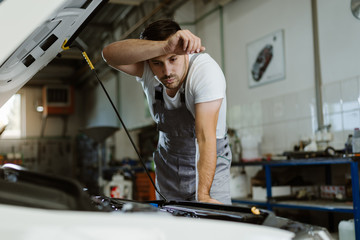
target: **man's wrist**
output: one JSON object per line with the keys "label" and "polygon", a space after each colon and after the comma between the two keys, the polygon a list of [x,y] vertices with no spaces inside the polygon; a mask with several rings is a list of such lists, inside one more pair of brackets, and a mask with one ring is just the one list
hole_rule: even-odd
{"label": "man's wrist", "polygon": [[169,54],[171,51],[167,41],[161,41],[162,47],[163,55]]}
{"label": "man's wrist", "polygon": [[206,200],[211,198],[209,193],[207,192],[198,192],[198,200],[201,201]]}

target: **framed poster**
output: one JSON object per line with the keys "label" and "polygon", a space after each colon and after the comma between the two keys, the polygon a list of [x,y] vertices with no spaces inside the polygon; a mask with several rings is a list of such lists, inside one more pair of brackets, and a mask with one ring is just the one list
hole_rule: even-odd
{"label": "framed poster", "polygon": [[285,70],[284,49],[283,30],[279,30],[252,42],[247,45],[248,63],[248,75],[249,87],[255,87],[264,84],[284,79],[285,77]]}

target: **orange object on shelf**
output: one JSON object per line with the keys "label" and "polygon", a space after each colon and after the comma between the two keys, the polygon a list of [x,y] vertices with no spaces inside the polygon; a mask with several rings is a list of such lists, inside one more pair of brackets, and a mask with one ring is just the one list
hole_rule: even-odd
{"label": "orange object on shelf", "polygon": [[[136,173],[135,188],[134,196],[135,200],[145,201],[152,200],[156,200],[155,189],[150,180],[147,174],[145,172],[143,173]],[[153,172],[149,172],[150,175],[154,182],[155,182],[155,173]]]}
{"label": "orange object on shelf", "polygon": [[12,155],[14,154],[8,154],[6,155],[0,155],[0,165],[3,165],[8,163],[12,164],[21,165],[23,164],[23,159],[21,155],[15,156]]}

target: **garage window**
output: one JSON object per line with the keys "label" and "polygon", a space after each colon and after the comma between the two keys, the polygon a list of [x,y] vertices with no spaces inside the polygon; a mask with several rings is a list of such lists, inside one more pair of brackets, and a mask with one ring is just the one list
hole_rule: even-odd
{"label": "garage window", "polygon": [[0,133],[1,133],[0,137],[3,138],[20,138],[21,136],[21,95],[19,94],[14,94],[0,109]]}

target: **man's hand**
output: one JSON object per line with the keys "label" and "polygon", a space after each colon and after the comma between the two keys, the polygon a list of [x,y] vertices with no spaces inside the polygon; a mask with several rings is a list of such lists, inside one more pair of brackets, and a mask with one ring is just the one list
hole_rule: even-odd
{"label": "man's hand", "polygon": [[205,51],[205,47],[201,45],[201,40],[200,38],[196,36],[188,30],[180,30],[168,38],[167,43],[164,49],[165,54],[169,54],[174,53],[178,55],[182,55],[186,54],[197,53]]}

